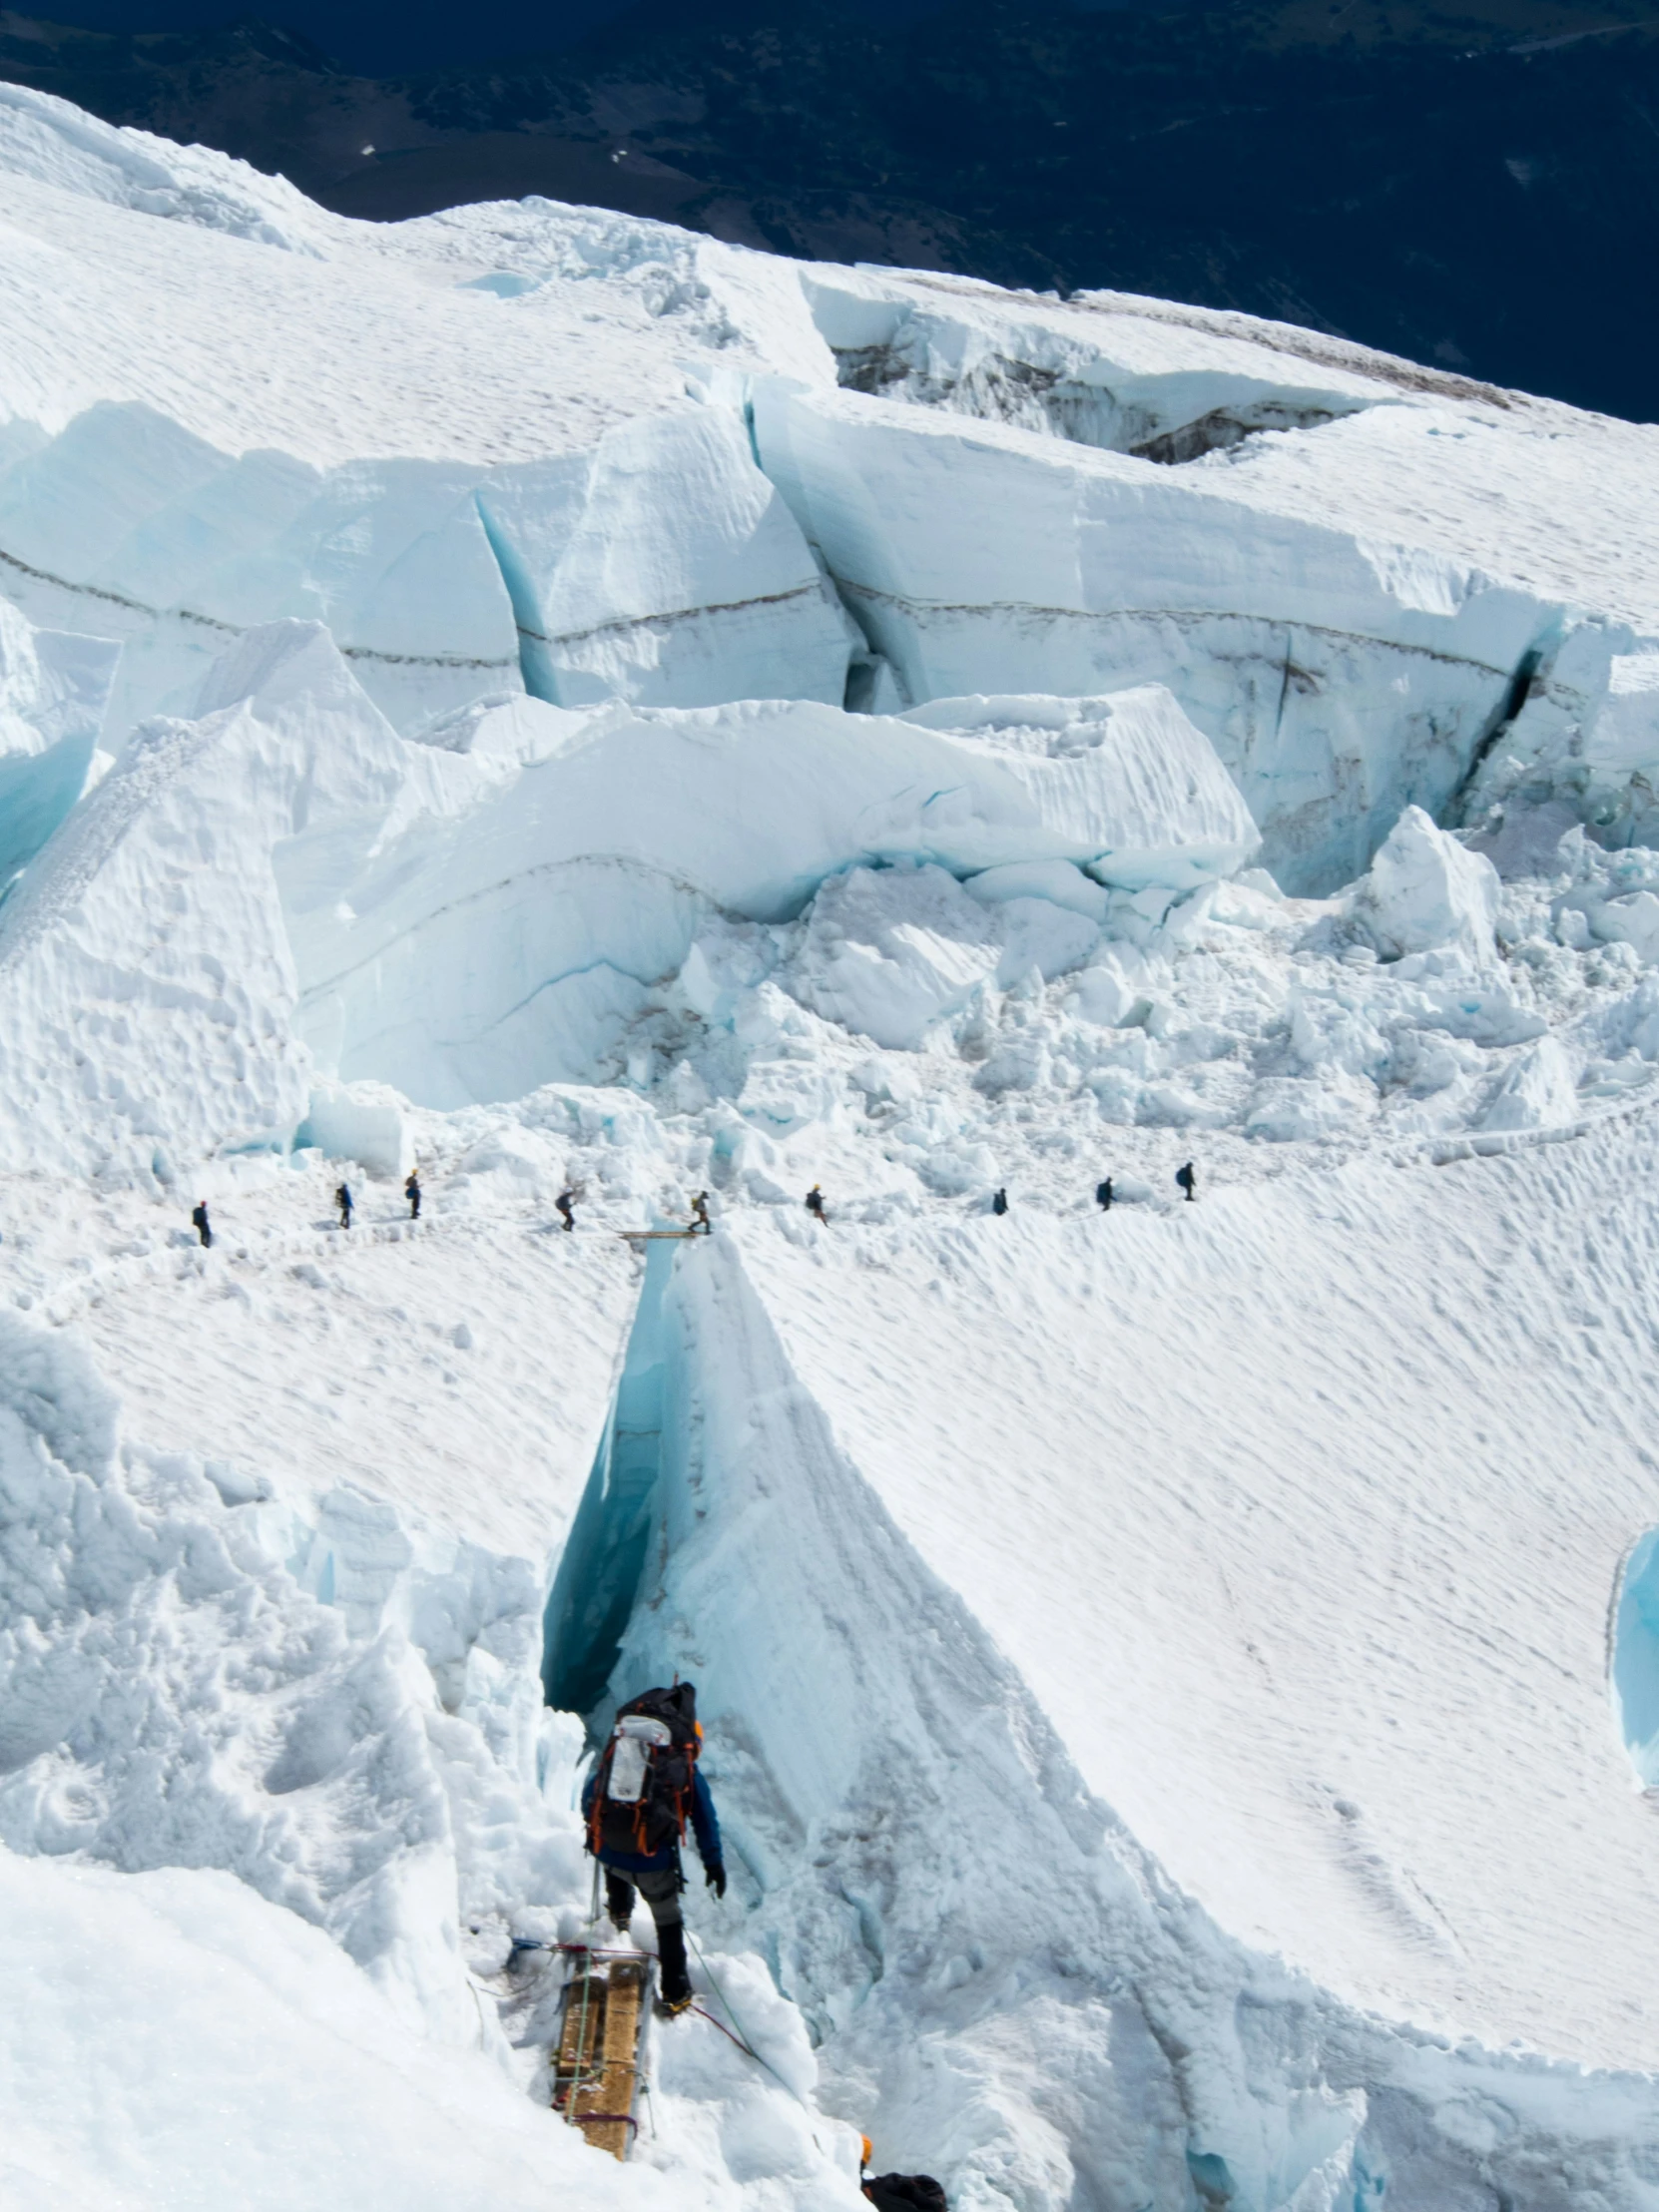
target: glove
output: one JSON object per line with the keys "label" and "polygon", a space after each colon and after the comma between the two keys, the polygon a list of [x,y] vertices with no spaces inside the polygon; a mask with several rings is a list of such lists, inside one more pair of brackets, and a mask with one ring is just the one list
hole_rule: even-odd
{"label": "glove", "polygon": [[727,1882],[726,1871],[723,1864],[718,1863],[706,1869],[706,1886],[714,1890],[717,1897],[723,1899],[726,1892]]}

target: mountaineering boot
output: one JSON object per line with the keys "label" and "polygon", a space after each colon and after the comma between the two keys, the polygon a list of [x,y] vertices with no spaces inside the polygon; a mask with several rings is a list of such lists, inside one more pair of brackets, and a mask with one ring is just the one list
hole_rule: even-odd
{"label": "mountaineering boot", "polygon": [[661,1972],[660,2009],[665,2016],[674,2017],[688,2009],[693,2001],[693,1992],[689,1978],[685,1936],[682,1924],[676,1922],[659,1927],[659,1959]]}
{"label": "mountaineering boot", "polygon": [[620,1944],[627,1945],[631,1939],[630,1932],[635,1900],[635,1890],[613,1870],[605,1869],[606,1912]]}

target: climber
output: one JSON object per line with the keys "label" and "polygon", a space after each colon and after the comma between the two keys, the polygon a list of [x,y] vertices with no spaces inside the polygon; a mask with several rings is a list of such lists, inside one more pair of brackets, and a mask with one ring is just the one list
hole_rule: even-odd
{"label": "climber", "polygon": [[805,1199],[806,1209],[821,1223],[828,1224],[828,1216],[820,1184],[815,1183]]}
{"label": "climber", "polygon": [[1196,1176],[1194,1164],[1190,1161],[1177,1171],[1174,1179],[1185,1195],[1186,1200],[1191,1201],[1196,1198]]}
{"label": "climber", "polygon": [[587,1825],[587,1848],[605,1870],[607,1913],[623,1938],[627,1938],[638,1891],[649,1907],[657,1929],[662,2011],[672,2018],[692,2003],[681,1900],[685,1882],[679,1849],[689,1815],[707,1886],[724,1898],[726,1878],[719,1827],[711,1795],[697,1765],[703,1734],[697,1722],[695,1684],[682,1682],[669,1689],[651,1689],[619,1708],[614,1730],[583,1790],[582,1806]]}
{"label": "climber", "polygon": [[193,1211],[191,1220],[198,1233],[200,1243],[203,1248],[210,1248],[214,1241],[206,1201],[199,1201]]}
{"label": "climber", "polygon": [[409,1202],[411,1220],[416,1220],[420,1217],[421,1197],[421,1189],[418,1177],[418,1171],[412,1169],[404,1185],[404,1193]]}
{"label": "climber", "polygon": [[353,1207],[353,1201],[348,1185],[342,1181],[334,1195],[334,1201],[339,1210],[340,1218],[340,1228],[349,1232]]}
{"label": "climber", "polygon": [[573,1203],[577,1194],[573,1187],[568,1187],[559,1194],[555,1202],[556,1210],[560,1214],[564,1230],[571,1233],[574,1229]]}
{"label": "climber", "polygon": [[872,2153],[871,2140],[863,2136],[859,2180],[863,2195],[882,2212],[948,2212],[948,2203],[941,2185],[928,2174],[909,2175],[891,2174],[871,2176],[867,2170]]}
{"label": "climber", "polygon": [[691,1207],[694,1231],[699,1228],[706,1234],[712,1234],[712,1224],[708,1210],[708,1191],[701,1191],[694,1197]]}
{"label": "climber", "polygon": [[1112,1178],[1108,1177],[1102,1180],[1097,1186],[1095,1194],[1096,1202],[1102,1211],[1110,1211],[1114,1195]]}
{"label": "climber", "polygon": [[999,1216],[1005,1215],[1008,1211],[1008,1201],[1005,1187],[999,1187],[993,1196],[991,1209],[994,1215]]}

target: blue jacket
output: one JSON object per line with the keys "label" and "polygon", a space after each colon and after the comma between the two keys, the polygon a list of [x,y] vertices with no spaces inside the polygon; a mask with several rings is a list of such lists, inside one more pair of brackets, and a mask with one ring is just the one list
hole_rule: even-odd
{"label": "blue jacket", "polygon": [[[700,1770],[694,1769],[691,1825],[699,1855],[706,1870],[715,1871],[724,1864],[719,1826],[711,1794]],[[628,1875],[670,1870],[679,1866],[679,1845],[676,1839],[654,1854],[602,1849],[597,1855],[603,1865]],[[591,1773],[583,1789],[582,1808],[585,1821],[591,1818],[598,1775]]]}

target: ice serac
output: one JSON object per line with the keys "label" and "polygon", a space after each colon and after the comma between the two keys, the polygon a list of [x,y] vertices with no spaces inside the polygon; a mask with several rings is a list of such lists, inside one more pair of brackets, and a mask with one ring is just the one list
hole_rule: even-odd
{"label": "ice serac", "polygon": [[0,472],[0,541],[8,591],[33,619],[126,640],[110,720],[120,735],[154,713],[191,714],[207,671],[243,631],[279,618],[325,622],[369,692],[406,729],[481,694],[519,688],[518,650],[510,603],[471,494],[479,471],[445,461],[363,459],[325,471],[282,451],[226,452],[147,405],[95,405]]}
{"label": "ice serac", "polygon": [[[1522,660],[1578,620],[1560,606],[1431,550],[1393,544],[1333,522],[1211,465],[1183,471],[1005,426],[763,378],[753,400],[758,450],[869,636],[916,701],[972,693],[1063,691],[1084,695],[1162,681],[1214,745],[1264,833],[1264,857],[1290,889],[1326,890],[1357,873],[1407,802],[1438,812],[1457,794],[1508,707]],[[1577,716],[1585,724],[1597,709],[1593,670]]]}
{"label": "ice serac", "polygon": [[[968,735],[803,701],[651,712],[610,706],[584,718],[526,698],[435,729],[430,745],[399,739],[318,625],[279,623],[248,632],[199,686],[200,719],[145,725],[113,772],[42,852],[0,921],[8,1156],[147,1169],[229,1146],[287,1143],[315,1097],[327,1127],[361,1122],[361,1101],[342,1109],[331,1084],[369,1079],[440,1108],[618,1072],[618,1039],[679,970],[713,916],[784,922],[850,867],[814,922],[798,976],[806,998],[876,1038],[912,1041],[983,979],[1057,974],[1093,949],[1098,918],[1021,877],[1004,899],[965,896],[952,878],[1023,863],[1090,890],[1082,866],[1185,883],[1248,852],[1248,817],[1212,756],[1163,693],[1087,704],[1017,703],[1018,727],[999,727],[994,706]],[[934,919],[908,909],[933,879]]]}
{"label": "ice serac", "polygon": [[[805,942],[795,962],[791,982],[795,995],[829,1018],[886,1048],[915,1050],[935,1021],[961,1007],[996,973],[1000,948],[995,920],[941,867],[855,868],[826,884],[814,902]],[[1083,922],[1083,950],[1092,945],[1097,932]]]}
{"label": "ice serac", "polygon": [[1033,762],[1032,794],[1058,827],[1087,813],[1100,840],[1088,870],[1102,883],[1133,890],[1156,887],[1182,891],[1240,870],[1262,841],[1240,792],[1210,744],[1162,685],[1147,685],[1108,697],[1074,700],[1034,697],[940,699],[906,711],[905,719],[927,727],[987,738],[1017,763],[1021,757]]}
{"label": "ice serac", "polygon": [[1474,963],[1488,963],[1494,955],[1493,933],[1500,887],[1496,869],[1484,855],[1469,850],[1452,835],[1436,827],[1420,808],[1406,808],[1381,847],[1352,900],[1352,917],[1384,956],[1393,957],[1439,949],[1455,951]]}
{"label": "ice serac", "polygon": [[1154,303],[1098,294],[1038,305],[986,282],[956,276],[809,268],[800,278],[816,322],[834,358],[838,382],[851,389],[1177,465],[1261,433],[1314,427],[1387,399],[1387,385],[1329,360],[1319,366],[1274,346],[1271,329],[1260,324],[1252,336],[1169,326],[1132,309]]}
{"label": "ice serac", "polygon": [[59,98],[21,85],[0,84],[0,168],[10,173],[149,216],[196,225],[235,237],[301,253],[316,250],[309,241],[328,223],[319,210],[282,179],[265,177],[247,164],[197,148],[183,148],[135,130],[112,127]]}
{"label": "ice serac", "polygon": [[1572,1123],[1580,1113],[1575,1073],[1570,1056],[1558,1038],[1546,1035],[1520,1052],[1500,1080],[1482,1118],[1482,1128],[1499,1131],[1558,1128]]}
{"label": "ice serac", "polygon": [[[216,707],[197,723],[155,721],[135,736],[124,757],[50,841],[0,913],[0,1060],[4,1075],[0,1154],[10,1166],[159,1171],[226,1145],[285,1142],[305,1108],[310,1069],[292,1028],[299,993],[283,905],[303,921],[312,899],[325,896],[330,870],[321,855],[370,832],[402,786],[401,743],[346,673],[324,631],[298,624],[251,638],[217,681],[239,703]],[[250,698],[265,686],[264,714]]]}
{"label": "ice serac", "polygon": [[[428,1105],[515,1096],[553,1078],[589,1079],[611,1066],[618,1034],[682,966],[711,915],[771,923],[795,918],[827,879],[862,862],[921,863],[957,876],[1015,861],[1092,863],[1128,844],[1153,869],[1106,704],[1069,751],[1062,731],[951,733],[804,701],[673,711],[599,710],[582,722],[544,707],[545,751],[521,731],[513,780],[473,783],[471,800],[446,815],[411,801],[378,843],[345,867],[295,943],[304,995],[303,1028],[324,1073],[385,1079]],[[1230,847],[1200,807],[1185,846],[1172,820],[1161,825],[1160,865],[1183,881],[1247,848],[1245,813],[1233,795]],[[946,885],[960,909],[958,939],[991,949],[971,956],[988,973],[1016,939]],[[1086,952],[1092,932],[1038,933],[1027,915],[1030,965],[1054,973]],[[1175,761],[1186,763],[1178,714],[1157,698],[1130,703],[1129,730],[1169,741]],[[938,1013],[956,986],[922,994]],[[527,732],[534,701],[513,712]]]}
{"label": "ice serac", "polygon": [[755,462],[743,421],[733,411],[709,405],[612,430],[592,450],[502,470],[479,489],[479,506],[513,598],[527,683],[536,696],[573,708],[619,696],[645,706],[703,706],[740,698],[808,698],[841,704],[851,646],[861,643],[817,564],[788,506]]}
{"label": "ice serac", "polygon": [[34,629],[14,606],[0,598],[0,888],[34,855],[81,796],[103,728],[120,648],[102,639]]}

